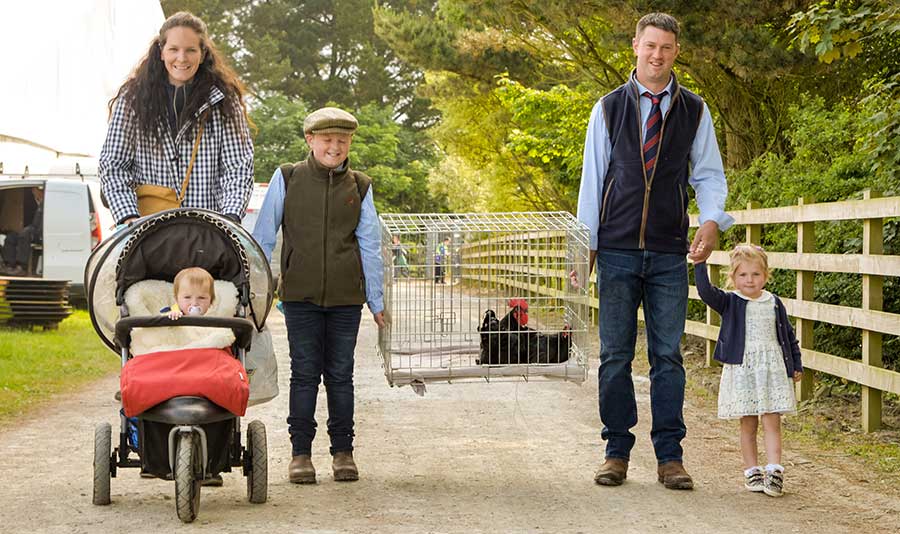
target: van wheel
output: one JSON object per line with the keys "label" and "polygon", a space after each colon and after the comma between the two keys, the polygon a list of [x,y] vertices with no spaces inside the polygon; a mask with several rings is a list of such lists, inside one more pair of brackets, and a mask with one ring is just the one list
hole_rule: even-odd
{"label": "van wheel", "polygon": [[92,501],[94,505],[107,505],[111,503],[110,492],[110,485],[111,473],[110,469],[111,455],[111,425],[108,423],[102,423],[95,426],[94,441],[93,482],[93,496]]}
{"label": "van wheel", "polygon": [[198,446],[193,433],[189,432],[179,433],[176,448],[174,471],[177,515],[182,522],[189,523],[195,520],[199,509],[201,482],[195,475],[195,462],[199,461]]}
{"label": "van wheel", "polygon": [[249,461],[245,460],[244,465],[249,466],[249,470],[245,469],[245,475],[247,479],[247,491],[249,503],[265,503],[267,499],[267,445],[266,430],[264,424],[258,420],[254,420],[248,425],[247,436],[248,446],[244,453],[249,456]]}

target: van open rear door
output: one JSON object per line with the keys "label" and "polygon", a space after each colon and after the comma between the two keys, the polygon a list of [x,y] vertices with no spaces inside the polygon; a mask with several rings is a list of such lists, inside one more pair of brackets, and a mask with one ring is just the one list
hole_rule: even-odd
{"label": "van open rear door", "polygon": [[44,262],[43,278],[79,280],[83,277],[84,268],[91,251],[91,242],[90,213],[85,184],[78,181],[46,181],[44,215]]}

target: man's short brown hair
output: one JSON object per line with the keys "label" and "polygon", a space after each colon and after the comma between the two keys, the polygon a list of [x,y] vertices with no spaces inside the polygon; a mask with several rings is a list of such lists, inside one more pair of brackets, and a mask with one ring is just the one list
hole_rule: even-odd
{"label": "man's short brown hair", "polygon": [[679,37],[680,29],[678,21],[672,16],[666,13],[656,12],[642,16],[636,26],[635,39],[639,39],[644,29],[649,25],[674,34],[677,42]]}

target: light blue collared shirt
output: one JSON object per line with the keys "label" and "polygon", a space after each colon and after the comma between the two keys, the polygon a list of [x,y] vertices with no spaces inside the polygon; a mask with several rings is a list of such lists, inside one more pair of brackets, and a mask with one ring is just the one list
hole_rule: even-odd
{"label": "light blue collared shirt", "polygon": [[[695,191],[700,214],[700,224],[710,220],[717,222],[720,231],[727,230],[735,221],[724,210],[728,187],[710,113],[704,101],[701,120],[691,150],[689,183]],[[582,176],[578,204],[578,219],[590,229],[590,250],[597,250],[601,200],[612,147],[603,115],[602,98],[592,110],[585,141]],[[652,104],[649,98],[641,96],[639,100],[643,135],[646,131],[646,123]],[[660,102],[661,113],[665,116],[671,104],[672,80],[666,88],[667,93]],[[641,94],[648,90],[633,77]]]}
{"label": "light blue collared shirt", "polygon": [[[355,231],[361,255],[363,271],[365,276],[367,304],[373,314],[383,311],[383,265],[381,253],[381,229],[373,198],[372,188],[370,187],[361,203],[360,220]],[[276,244],[277,233],[282,224],[284,210],[285,192],[284,180],[280,168],[275,171],[270,182],[252,234],[264,251],[269,262]]]}

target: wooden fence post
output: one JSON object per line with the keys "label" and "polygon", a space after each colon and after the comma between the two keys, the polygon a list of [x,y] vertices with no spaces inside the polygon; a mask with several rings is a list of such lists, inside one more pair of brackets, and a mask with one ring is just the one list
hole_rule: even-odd
{"label": "wooden fence post", "polygon": [[[797,253],[802,254],[815,252],[815,222],[799,222],[797,226]],[[796,300],[801,301],[814,301],[814,272],[798,270],[796,274],[797,287],[796,292]],[[814,324],[812,320],[796,318],[796,334],[800,348],[813,349],[813,328]],[[802,379],[798,384],[796,390],[798,400],[802,401],[812,398],[815,373],[805,368]],[[815,202],[810,198],[805,197],[798,200],[798,205],[810,204]]]}
{"label": "wooden fence post", "polygon": [[[762,225],[756,224],[746,225],[745,232],[745,242],[759,245],[761,242],[761,233]],[[755,201],[751,201],[747,203],[747,209],[751,210],[760,208],[760,203]]]}
{"label": "wooden fence post", "polygon": [[[882,418],[882,391],[863,385],[861,389],[861,397],[862,427],[865,432],[872,432],[881,428]],[[878,275],[864,275],[862,277],[862,309],[879,311],[883,310],[883,277]],[[881,218],[863,220],[863,255],[878,255],[883,254],[883,222]],[[862,362],[866,365],[877,367],[883,367],[882,356],[882,333],[862,330]],[[880,197],[880,193],[872,191],[866,191],[863,196],[866,200]]]}

